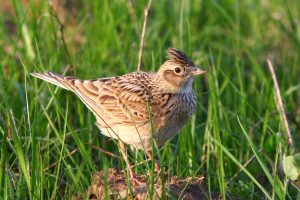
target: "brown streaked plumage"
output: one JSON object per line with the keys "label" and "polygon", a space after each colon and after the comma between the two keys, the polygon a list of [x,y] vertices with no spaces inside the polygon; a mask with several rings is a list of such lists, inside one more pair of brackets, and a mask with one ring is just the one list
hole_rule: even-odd
{"label": "brown streaked plumage", "polygon": [[[150,120],[150,112],[151,114],[153,133],[154,139],[158,146],[162,145],[169,139],[176,135],[195,111],[196,103],[195,93],[192,88],[192,83],[195,75],[199,75],[206,72],[195,67],[194,63],[180,50],[173,48],[169,48],[168,51],[169,58],[160,68],[156,73],[139,72],[135,72],[116,77],[102,78],[91,80],[82,80],[72,77],[58,75],[51,72],[45,73],[32,73],[32,75],[68,90],[73,91],[95,115],[97,125],[101,130],[102,134],[117,139],[138,149],[144,149],[149,152],[152,147],[152,136]],[[129,164],[127,159],[126,163]]]}

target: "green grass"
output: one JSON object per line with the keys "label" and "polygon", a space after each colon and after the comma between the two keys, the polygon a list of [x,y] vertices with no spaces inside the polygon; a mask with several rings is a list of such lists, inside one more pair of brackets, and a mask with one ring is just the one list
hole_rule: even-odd
{"label": "green grass", "polygon": [[[196,80],[194,86],[198,97],[197,112],[180,134],[161,148],[159,152],[160,161],[170,175],[182,177],[204,175],[206,184],[209,189],[208,197],[214,192],[244,199],[294,199],[299,198],[299,183],[291,184],[286,177],[279,175],[281,153],[289,154],[299,152],[300,66],[300,15],[298,11],[300,1],[285,0],[269,1],[231,0],[183,1],[153,1],[148,21],[142,65],[142,71],[155,71],[166,58],[166,48],[171,47],[180,48],[193,58],[196,64],[209,71],[206,78],[201,77]],[[115,142],[99,134],[93,115],[75,95],[29,76],[29,72],[53,71],[57,73],[66,73],[84,79],[119,75],[136,70],[140,38],[147,1],[133,1],[133,5],[125,1],[78,1],[71,3],[61,1],[59,11],[52,10],[47,1],[25,3],[15,0],[5,0],[0,13],[1,24],[0,29],[0,139],[0,199],[69,199],[85,191],[91,183],[91,177],[94,172],[110,168],[125,169],[125,163],[93,148],[97,146],[120,156],[119,150]],[[271,59],[274,65],[295,145],[291,150],[287,148],[285,130],[274,100],[275,94],[272,80],[266,62],[267,57]],[[143,163],[144,152],[130,153],[130,161],[135,164],[143,162],[135,169],[138,174],[152,173],[153,163]],[[64,25],[63,34],[56,15]],[[247,166],[243,165],[252,158]],[[153,175],[148,179],[153,181]]]}

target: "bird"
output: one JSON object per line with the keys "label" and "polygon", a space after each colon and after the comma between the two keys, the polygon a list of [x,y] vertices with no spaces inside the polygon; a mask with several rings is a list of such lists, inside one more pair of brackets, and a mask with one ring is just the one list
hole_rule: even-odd
{"label": "bird", "polygon": [[[135,176],[126,153],[126,144],[135,149],[141,149],[145,151],[150,160],[152,160],[152,150],[154,141],[159,148],[173,137],[179,133],[181,128],[186,124],[196,110],[196,96],[192,86],[193,81],[195,77],[206,73],[206,71],[195,66],[194,62],[182,51],[176,48],[167,48],[168,59],[159,67],[158,72],[147,72],[139,71],[133,72],[119,76],[93,79],[89,80],[81,80],[75,77],[58,75],[52,72],[40,73],[31,73],[31,75],[65,89],[74,92],[95,116],[97,125],[103,135],[118,140],[120,145],[120,151],[126,163],[129,174],[131,180],[134,180]],[[160,170],[160,166],[159,161],[155,160],[155,170]]]}

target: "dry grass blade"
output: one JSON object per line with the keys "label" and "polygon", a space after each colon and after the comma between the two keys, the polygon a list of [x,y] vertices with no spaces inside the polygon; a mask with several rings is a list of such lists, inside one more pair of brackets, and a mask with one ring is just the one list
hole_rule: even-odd
{"label": "dry grass blade", "polygon": [[95,145],[93,145],[93,149],[95,149],[99,151],[112,157],[116,159],[120,159],[118,155],[117,157],[117,155],[110,152]]}
{"label": "dry grass blade", "polygon": [[271,61],[269,60],[267,60],[268,65],[270,72],[271,73],[275,88],[276,94],[276,101],[275,101],[279,112],[282,119],[283,120],[286,131],[286,132],[288,139],[288,143],[291,147],[293,144],[292,138],[288,123],[285,111],[284,109],[282,100],[278,83],[274,69]]}
{"label": "dry grass blade", "polygon": [[63,46],[65,50],[66,56],[67,54],[68,61],[73,69],[73,67],[74,67],[70,52],[65,40],[64,24],[63,24],[59,18],[57,13],[53,7],[53,5],[50,1],[48,4],[49,6],[49,10],[51,15],[56,21],[58,23],[61,36],[61,41]]}
{"label": "dry grass blade", "polygon": [[143,53],[144,41],[146,29],[148,16],[149,16],[149,11],[151,6],[152,0],[149,0],[146,9],[145,7],[144,16],[144,20],[142,32],[140,46],[139,55],[138,60],[137,71],[140,71],[141,65],[142,55]]}

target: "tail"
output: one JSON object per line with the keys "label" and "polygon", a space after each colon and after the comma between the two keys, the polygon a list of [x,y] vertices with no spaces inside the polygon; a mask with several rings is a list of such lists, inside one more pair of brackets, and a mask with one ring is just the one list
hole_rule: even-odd
{"label": "tail", "polygon": [[68,76],[64,76],[52,73],[53,72],[48,72],[46,73],[31,73],[29,74],[33,76],[46,81],[53,84],[70,91],[74,92],[91,111],[97,116],[99,116],[99,110],[98,112],[99,107],[96,102],[97,101],[98,93],[98,88],[94,85],[92,84],[93,80],[85,80],[85,81],[77,79],[73,77]]}
{"label": "tail", "polygon": [[53,84],[58,86],[67,90],[72,90],[74,86],[74,81],[77,80],[73,77],[66,77],[61,75],[55,74],[51,72],[46,72],[48,73],[30,73],[30,75],[31,75],[38,78],[46,81]]}

